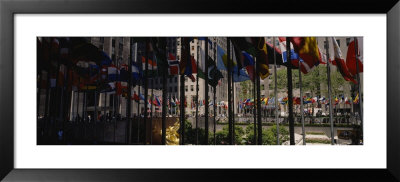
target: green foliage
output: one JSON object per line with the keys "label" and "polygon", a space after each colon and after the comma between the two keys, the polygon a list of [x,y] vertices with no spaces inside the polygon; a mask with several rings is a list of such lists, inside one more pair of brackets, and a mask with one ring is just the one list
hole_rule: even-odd
{"label": "green foliage", "polygon": [[321,132],[306,132],[306,135],[325,135],[325,133]]}
{"label": "green foliage", "polygon": [[248,81],[240,82],[241,92],[239,93],[239,97],[242,98],[249,98],[253,97],[253,91],[252,93],[253,87],[254,87],[252,81],[250,80],[246,80]]}
{"label": "green foliage", "polygon": [[323,139],[306,139],[306,143],[314,143],[327,144],[331,144],[331,140]]}
{"label": "green foliage", "polygon": [[[184,141],[186,145],[189,144],[196,144],[196,128],[192,128],[192,124],[187,120],[185,120],[185,130],[184,136],[185,140]],[[198,132],[199,142],[200,145],[205,145],[205,130],[201,128],[198,128]]]}
{"label": "green foliage", "polygon": [[[273,125],[273,126],[267,129],[262,129],[262,145],[276,145],[277,143],[277,129],[276,125]],[[254,125],[248,125],[245,130],[246,132],[245,140],[245,144],[252,145],[254,144]],[[280,145],[285,142],[289,139],[289,131],[284,127],[279,127],[279,133]],[[257,127],[256,125],[256,129],[258,129]]]}
{"label": "green foliage", "polygon": [[[229,126],[224,126],[222,130],[217,132],[216,133],[216,145],[229,145]],[[234,136],[235,144],[237,145],[241,145],[245,144],[244,142],[244,138],[245,132],[242,127],[238,126],[235,126],[235,138]],[[209,142],[209,144],[214,144],[214,138],[213,133],[210,133]]]}
{"label": "green foliage", "polygon": [[[327,87],[321,90],[321,85],[327,85],[327,67],[324,65],[320,65],[316,67],[311,71],[307,74],[302,74],[302,87],[304,91],[315,92],[316,95],[320,95],[322,94],[326,95],[328,92]],[[339,71],[331,71],[331,86],[333,95],[337,95],[343,93],[343,85],[346,83],[350,84],[352,82],[346,82],[342,76]],[[277,82],[278,90],[287,90],[287,69],[285,68],[277,71]],[[300,86],[298,85],[299,79],[299,74],[298,70],[294,69],[292,71],[293,88],[297,88]],[[270,90],[275,88],[274,82],[270,82]],[[271,80],[275,80],[274,75],[271,75]]]}

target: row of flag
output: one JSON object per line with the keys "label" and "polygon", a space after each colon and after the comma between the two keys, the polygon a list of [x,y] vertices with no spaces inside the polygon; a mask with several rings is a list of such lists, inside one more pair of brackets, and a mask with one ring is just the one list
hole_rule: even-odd
{"label": "row of flag", "polygon": [[[92,90],[97,89],[101,92],[113,92],[119,95],[127,96],[128,86],[128,80],[131,79],[133,87],[143,80],[146,57],[140,57],[138,62],[131,61],[131,74],[127,64],[116,66],[105,52],[88,43],[70,38],[43,38],[38,44],[38,61],[45,64],[39,64],[38,69],[50,70],[45,66],[56,67],[56,60],[59,64],[58,72],[49,72],[43,77],[41,85],[44,89],[49,82],[51,88],[57,85],[75,90]],[[148,59],[148,76],[158,76],[160,67],[166,66],[169,75],[184,74],[195,81],[193,74],[197,73],[201,79],[208,75],[210,85],[216,87],[223,76],[220,70],[227,70],[228,63],[226,50],[209,39],[208,43],[210,49],[216,49],[216,59],[209,57],[205,59],[205,48],[201,47],[197,66],[195,57],[186,55],[189,43],[193,38],[184,37],[182,47],[182,57],[180,61],[170,52],[166,58],[164,47],[165,41],[161,38],[154,38],[146,45],[153,54],[153,59]],[[342,54],[335,38],[331,37],[327,39],[329,58],[319,48],[315,37],[290,37],[291,64],[295,67],[300,67],[301,71],[306,74],[319,64],[324,64],[328,61],[337,66],[344,79],[356,83],[354,77],[357,72],[355,64],[357,60],[359,64],[359,72],[362,72],[362,38],[352,38],[349,44],[346,60],[342,58]],[[280,47],[267,43],[263,37],[235,37],[231,39],[232,46],[232,55],[230,59],[234,83],[249,80],[254,80],[254,65],[258,66],[260,70],[259,76],[262,80],[269,76],[268,65],[274,62],[273,55],[275,51],[277,64],[283,64],[287,62],[286,38],[278,37]],[[203,72],[207,61],[208,67],[208,74]],[[263,98],[264,105],[268,103],[268,98]],[[300,98],[294,98],[295,104],[299,103]],[[305,99],[305,103],[316,101]],[[196,38],[203,42],[206,38]],[[245,105],[252,104],[251,99]]]}
{"label": "row of flag", "polygon": [[[350,105],[352,101],[354,105],[359,103],[359,97],[358,93],[354,99],[345,97],[343,96],[334,98],[334,105],[341,104],[339,103],[344,103]],[[327,99],[324,97],[319,98],[317,97],[312,97],[314,98],[304,96],[303,99],[303,104],[313,104],[317,102],[318,102],[322,104],[329,104]],[[239,102],[239,108],[243,108],[247,106],[253,106],[256,104],[254,99],[244,99],[243,101]],[[275,97],[271,98],[267,97],[265,98],[261,98],[260,100],[262,105],[274,105],[275,103]],[[278,99],[278,103],[283,105],[287,105],[288,103],[288,97],[283,97]],[[293,103],[296,105],[300,105],[301,101],[300,97],[293,97]]]}

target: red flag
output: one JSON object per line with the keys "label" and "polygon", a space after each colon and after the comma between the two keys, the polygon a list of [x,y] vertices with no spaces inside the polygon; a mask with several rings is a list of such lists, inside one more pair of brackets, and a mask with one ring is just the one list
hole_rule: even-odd
{"label": "red flag", "polygon": [[132,100],[139,101],[139,97],[136,93],[135,91],[133,98],[132,96]]}
{"label": "red flag", "polygon": [[346,81],[351,81],[356,84],[358,83],[354,80],[354,79],[352,74],[349,71],[346,64],[344,59],[342,58],[342,54],[340,50],[339,46],[335,38],[333,36],[331,42],[332,40],[333,47],[331,50],[333,49],[334,53],[333,55],[334,57],[332,60],[335,62],[338,69],[343,77]]}
{"label": "red flag", "polygon": [[169,54],[168,62],[169,66],[169,75],[178,75],[179,73],[179,62],[176,58],[175,56],[170,53]]}
{"label": "red flag", "polygon": [[[353,37],[352,40],[349,45],[348,48],[346,60],[346,65],[348,68],[349,72],[353,75],[355,75],[360,72],[363,72],[362,54],[363,52],[363,39],[361,38],[356,38],[355,41]],[[358,61],[359,71],[358,73],[357,71],[356,64],[356,60]],[[357,47],[357,59],[356,56],[356,51],[355,47]]]}

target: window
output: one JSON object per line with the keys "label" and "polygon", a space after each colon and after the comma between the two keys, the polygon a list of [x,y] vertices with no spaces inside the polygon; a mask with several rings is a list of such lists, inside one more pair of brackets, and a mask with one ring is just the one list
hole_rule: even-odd
{"label": "window", "polygon": [[194,51],[194,46],[191,46],[191,50]]}
{"label": "window", "polygon": [[177,77],[175,77],[175,83],[177,83]]}
{"label": "window", "polygon": [[350,43],[350,38],[346,38],[346,45],[348,46]]}
{"label": "window", "polygon": [[186,84],[185,89],[186,93],[188,90],[188,86]]}
{"label": "window", "polygon": [[112,47],[115,47],[115,41],[116,40],[112,39]]}
{"label": "window", "polygon": [[169,92],[172,92],[172,87],[169,87]]}
{"label": "window", "polygon": [[194,91],[194,85],[191,85],[191,91]]}
{"label": "window", "polygon": [[175,86],[175,92],[177,92],[177,86]]}
{"label": "window", "polygon": [[261,90],[264,90],[265,86],[263,83],[261,86]]}
{"label": "window", "polygon": [[169,83],[172,83],[172,78],[169,78]]}
{"label": "window", "polygon": [[100,37],[100,42],[103,43],[104,43],[104,37]]}

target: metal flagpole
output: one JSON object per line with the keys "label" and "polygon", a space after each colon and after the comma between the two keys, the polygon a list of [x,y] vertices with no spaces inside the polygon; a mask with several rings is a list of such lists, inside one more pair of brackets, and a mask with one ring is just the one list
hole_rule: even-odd
{"label": "metal flagpole", "polygon": [[154,62],[156,58],[153,52],[153,60],[152,64],[151,68],[152,66],[152,70],[151,87],[151,94],[150,111],[150,123],[149,121],[150,125],[150,144],[152,144],[152,128],[153,112],[153,103],[152,103],[154,100],[155,99],[154,94],[154,79],[155,79],[153,63]]}
{"label": "metal flagpole", "polygon": [[286,42],[287,60],[287,68],[288,94],[289,113],[289,127],[290,141],[290,145],[295,145],[294,127],[293,108],[293,99],[292,86],[293,88],[292,81],[292,70],[291,57],[291,53],[290,42],[289,37],[286,37]]}
{"label": "metal flagpole", "polygon": [[204,95],[205,103],[205,143],[203,144],[208,145],[209,134],[209,120],[208,122],[209,116],[209,108],[208,95],[209,89],[208,84],[209,80],[208,73],[208,61],[207,61],[209,54],[208,56],[209,51],[208,46],[208,37],[206,37],[205,40],[205,65],[204,72],[206,76],[205,77],[205,91]]}
{"label": "metal flagpole", "polygon": [[[257,120],[258,128],[257,126],[258,132],[258,145],[262,145],[263,144],[262,139],[262,126],[261,111],[261,107],[260,84],[260,78],[259,74],[260,70],[259,66],[256,66],[256,74],[254,76],[256,77],[254,78],[256,81],[256,91],[257,97],[256,95],[256,100],[257,108],[256,106],[257,112]],[[256,58],[255,56],[255,61],[257,65],[257,62]]]}
{"label": "metal flagpole", "polygon": [[[162,125],[161,144],[164,145],[166,144],[166,116],[168,108],[167,107],[167,80],[168,74],[167,72],[168,68],[164,68],[163,70],[162,68],[162,76],[163,74],[162,83],[162,119]],[[165,49],[167,48],[165,47],[164,47]],[[167,56],[169,55],[164,55]]]}
{"label": "metal flagpole", "polygon": [[[235,89],[234,85],[234,81],[233,77],[234,77],[233,69],[231,71],[232,76],[231,77],[231,83],[229,84],[233,85],[231,87],[232,90],[230,91],[232,92],[231,96],[230,100],[231,99],[230,103],[232,104],[231,110],[232,114],[232,131],[233,139],[233,143],[234,145],[236,141],[235,140],[235,112],[234,95],[234,89]],[[232,63],[233,64],[233,52],[234,54],[233,48],[234,47],[230,46],[231,51],[231,55]],[[239,74],[239,69],[238,72]],[[231,66],[233,67],[233,65]]]}
{"label": "metal flagpole", "polygon": [[[327,61],[327,72],[328,84],[328,88],[329,106],[329,112],[331,128],[331,144],[334,145],[334,136],[333,119],[333,110],[332,105],[331,90],[331,86],[330,71],[329,54],[329,44],[328,37],[326,37],[326,52],[328,60]],[[331,37],[332,41],[334,41],[333,37],[332,39]]]}
{"label": "metal flagpole", "polygon": [[276,45],[275,41],[275,37],[273,37],[274,59],[274,86],[275,86],[274,90],[275,100],[275,116],[277,132],[277,145],[280,145],[279,134],[279,123],[278,119],[279,119],[278,107],[277,84],[277,74],[276,57],[276,52],[275,45]]}
{"label": "metal flagpole", "polygon": [[[116,109],[115,110],[116,104],[116,100],[115,93],[111,95],[110,94],[110,99],[112,95],[113,101],[112,112],[112,116],[110,113],[111,121],[112,122],[114,127],[113,128],[114,139],[114,143],[116,143],[116,128],[117,124],[115,119],[115,115]],[[116,88],[116,85],[115,86]]]}
{"label": "metal flagpole", "polygon": [[255,77],[256,73],[256,60],[254,57],[253,74],[253,114],[254,130],[254,145],[257,145],[257,118],[256,105],[255,101],[256,103],[256,81]]}
{"label": "metal flagpole", "polygon": [[[231,78],[231,63],[230,58],[231,60],[230,47],[230,39],[231,38],[227,37],[227,61],[228,81],[228,114],[229,132],[229,144],[232,145],[233,145],[233,128],[231,108],[232,107],[231,98]],[[208,105],[207,103],[206,105]]]}
{"label": "metal flagpole", "polygon": [[[133,41],[134,40],[130,39],[130,58],[128,61],[128,70],[129,74],[128,79],[128,88],[127,101],[127,105],[126,114],[128,125],[128,137],[127,142],[128,144],[131,143],[132,131],[131,111],[131,106],[132,102],[131,101],[131,94],[132,76],[132,70],[133,52]],[[136,45],[135,46],[136,48]],[[136,57],[136,54],[135,55]]]}
{"label": "metal flagpole", "polygon": [[[198,131],[198,105],[199,101],[198,97],[199,85],[198,80],[199,82],[198,72],[196,75],[196,109],[195,114],[196,114],[195,118],[195,122],[196,134],[195,144],[198,145],[198,136],[199,138]],[[200,47],[199,44],[199,40],[198,38],[197,45],[197,58],[196,63],[199,68],[199,56],[200,50],[199,52]],[[208,76],[207,74],[206,76]]]}
{"label": "metal flagpole", "polygon": [[97,97],[99,82],[99,73],[97,73],[97,79],[96,83],[97,81],[96,87],[94,91],[94,111],[93,118],[94,124],[93,122],[94,128],[94,139],[96,142],[97,138],[97,126],[96,128],[97,120],[97,113],[98,97]]}
{"label": "metal flagpole", "polygon": [[306,145],[305,134],[304,117],[303,99],[302,86],[301,70],[301,67],[300,58],[298,62],[299,66],[299,81],[300,97],[300,108],[302,127],[303,143],[303,145]]}
{"label": "metal flagpole", "polygon": [[[78,119],[79,112],[79,108],[80,96],[79,89],[80,81],[80,77],[79,75],[77,90],[77,101],[76,116],[76,122],[79,122],[80,118],[80,116]],[[46,103],[47,105],[47,100]]]}
{"label": "metal flagpole", "polygon": [[[359,103],[359,107],[360,111],[359,112],[361,123],[360,122],[361,133],[362,135],[363,129],[363,107],[362,109],[363,104],[361,90],[361,84],[360,79],[359,66],[357,58],[358,54],[358,42],[357,37],[354,37],[355,51],[356,69],[357,73],[356,77],[358,85]],[[356,142],[359,143],[359,141]]]}
{"label": "metal flagpole", "polygon": [[[141,84],[142,78],[140,78],[138,82],[138,95],[139,97],[137,105],[137,114],[138,112],[137,117],[138,117],[137,120],[137,142],[139,145],[140,139],[140,123],[141,119],[140,106],[140,102],[141,98],[140,100],[141,90]],[[144,68],[143,67],[143,65],[141,61],[138,62],[140,62],[139,66],[140,64],[140,69]]]}
{"label": "metal flagpole", "polygon": [[149,48],[149,38],[146,38],[145,53],[145,66],[144,83],[144,98],[145,96],[144,103],[145,109],[143,121],[144,121],[144,145],[148,144],[147,143],[147,123],[148,99],[148,68]]}
{"label": "metal flagpole", "polygon": [[[185,83],[184,76],[185,76],[183,71],[182,73],[182,70],[179,71],[181,71],[180,75],[180,130],[180,145],[183,145],[184,143],[184,131],[185,113],[185,91],[184,87]],[[188,41],[185,40],[188,38],[181,38],[181,46],[182,44],[181,51],[181,61],[185,60],[189,62],[188,57],[186,50],[190,48],[187,47]],[[185,51],[184,53],[182,52]],[[185,56],[187,57],[182,57]],[[183,68],[179,68],[181,69]]]}
{"label": "metal flagpole", "polygon": [[[216,85],[213,90],[213,94],[214,98],[213,97],[214,103],[213,107],[214,109],[214,113],[213,117],[214,121],[214,126],[213,135],[214,141],[214,145],[216,145],[216,113],[217,115],[216,109],[217,111],[216,102]],[[217,54],[217,38],[215,38],[214,55],[214,60],[216,66]],[[208,72],[207,75],[208,77]]]}

